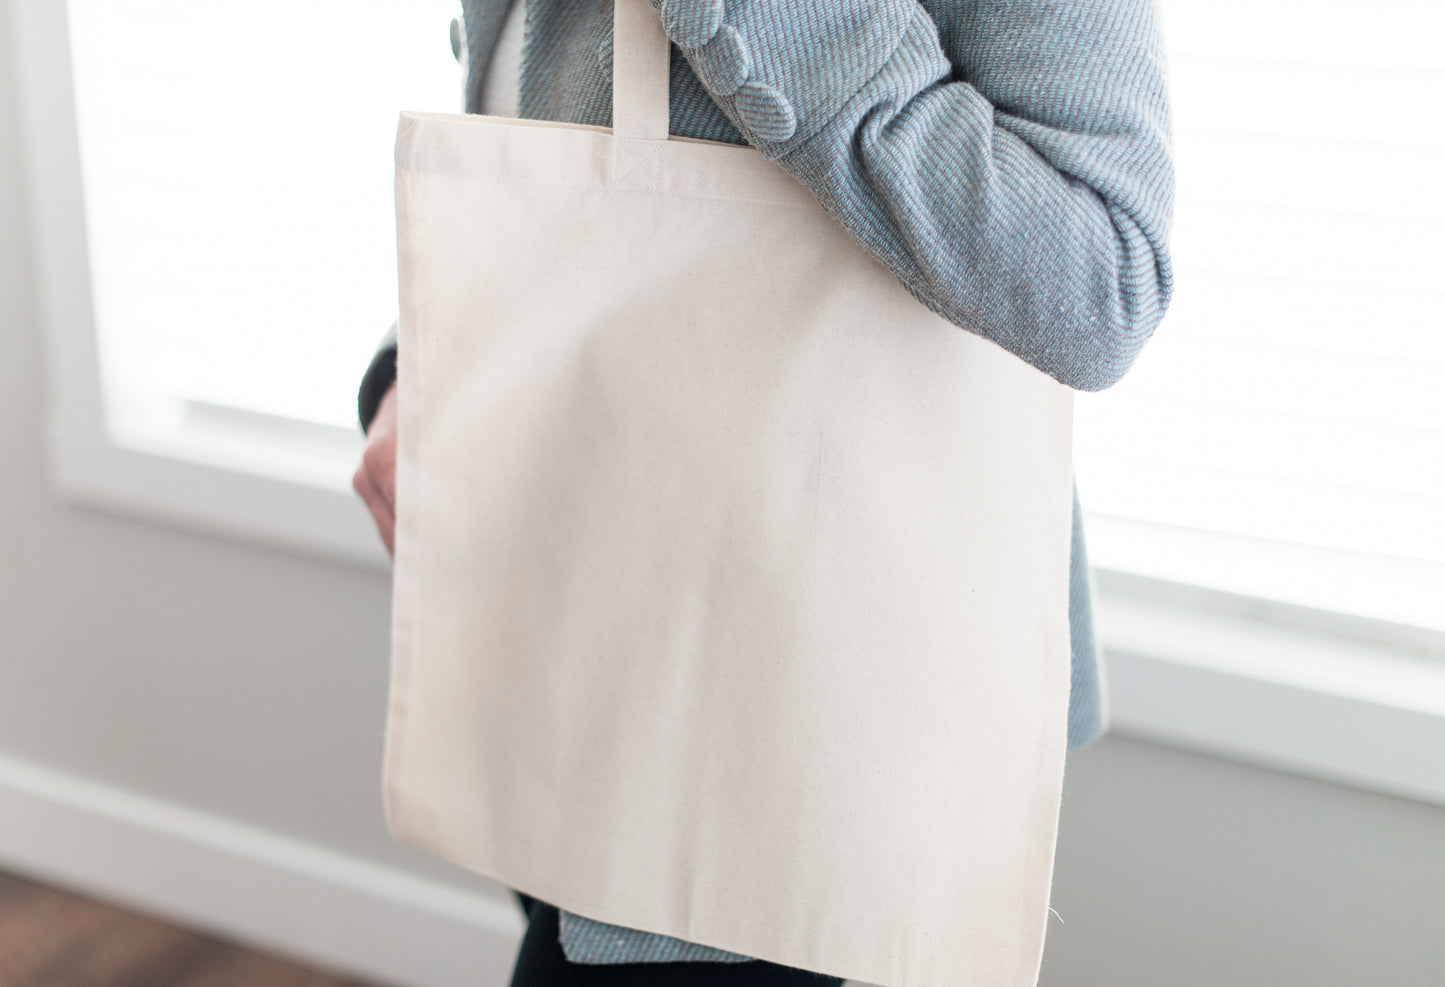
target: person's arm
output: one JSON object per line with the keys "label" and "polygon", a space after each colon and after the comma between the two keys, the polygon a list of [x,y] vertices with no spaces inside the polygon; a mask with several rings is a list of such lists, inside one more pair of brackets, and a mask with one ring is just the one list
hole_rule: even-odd
{"label": "person's arm", "polygon": [[951,321],[984,335],[1072,388],[1099,391],[1121,378],[1164,314],[1172,284],[1167,241],[1174,198],[1166,76],[1153,0],[957,0],[922,4],[915,0],[649,0],[661,9],[668,32],[707,89],[748,141],[791,173],[924,303]]}

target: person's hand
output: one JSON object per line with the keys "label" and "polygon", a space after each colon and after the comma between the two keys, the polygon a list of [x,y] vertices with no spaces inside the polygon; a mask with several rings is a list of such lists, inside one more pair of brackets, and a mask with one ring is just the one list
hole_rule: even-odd
{"label": "person's hand", "polygon": [[367,443],[360,463],[353,477],[353,487],[370,509],[388,554],[394,556],[396,445],[396,386],[394,381],[383,397],[367,432]]}

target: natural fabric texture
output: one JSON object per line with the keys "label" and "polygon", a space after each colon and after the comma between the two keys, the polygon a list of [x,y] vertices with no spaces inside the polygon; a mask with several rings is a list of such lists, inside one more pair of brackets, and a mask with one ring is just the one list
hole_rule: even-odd
{"label": "natural fabric texture", "polygon": [[[1068,681],[1069,391],[1032,367],[922,307],[790,177],[751,148],[629,139],[625,134],[469,117],[406,116],[398,142],[398,222],[402,283],[393,686],[385,762],[388,821],[401,837],[580,915],[806,969],[882,984],[1034,983],[1042,946],[1063,760]],[[508,740],[525,734],[548,739],[520,749]]]}

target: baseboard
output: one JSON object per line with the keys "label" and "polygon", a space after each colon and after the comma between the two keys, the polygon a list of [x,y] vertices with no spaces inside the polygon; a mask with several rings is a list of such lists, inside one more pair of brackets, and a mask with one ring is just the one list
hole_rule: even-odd
{"label": "baseboard", "polygon": [[508,981],[524,920],[511,901],[466,892],[298,840],[26,762],[0,756],[0,867],[326,968],[398,987],[503,987]]}

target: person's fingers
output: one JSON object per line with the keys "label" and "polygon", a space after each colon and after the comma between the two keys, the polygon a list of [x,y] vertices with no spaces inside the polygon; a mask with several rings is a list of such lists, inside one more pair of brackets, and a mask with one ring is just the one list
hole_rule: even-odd
{"label": "person's fingers", "polygon": [[378,528],[379,532],[389,556],[395,559],[394,536],[395,525],[393,517],[388,516],[385,521],[378,521]]}
{"label": "person's fingers", "polygon": [[370,443],[363,452],[363,464],[378,493],[394,511],[395,501],[395,443],[386,441],[384,437],[379,437],[377,441]]}
{"label": "person's fingers", "polygon": [[368,441],[362,455],[362,461],[353,475],[353,487],[369,508],[388,553],[394,557],[396,436],[396,387],[394,382],[383,397],[368,429]]}
{"label": "person's fingers", "polygon": [[353,478],[353,487],[371,512],[382,540],[389,554],[394,554],[394,506],[387,500],[364,463],[355,472]]}
{"label": "person's fingers", "polygon": [[363,460],[377,486],[390,505],[395,506],[396,442],[396,387],[394,383],[387,391],[379,405],[369,433],[369,441],[363,455]]}
{"label": "person's fingers", "polygon": [[380,487],[364,463],[356,471],[353,478],[353,487],[378,519],[394,520],[394,505],[388,501]]}

